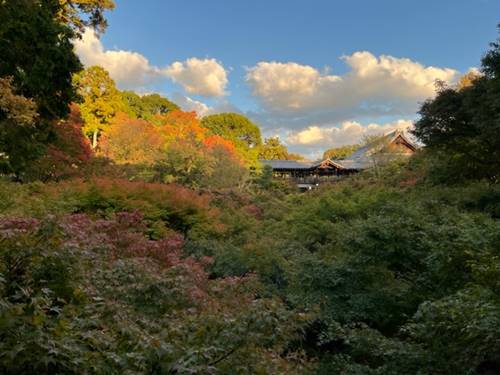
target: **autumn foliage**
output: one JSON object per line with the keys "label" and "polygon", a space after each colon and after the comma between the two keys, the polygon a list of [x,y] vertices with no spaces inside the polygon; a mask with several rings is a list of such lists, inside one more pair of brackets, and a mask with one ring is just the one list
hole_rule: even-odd
{"label": "autumn foliage", "polygon": [[160,125],[159,128],[166,142],[182,139],[193,139],[200,141],[206,137],[207,133],[207,129],[201,126],[201,124],[195,112],[184,112],[177,109],[162,116],[158,116],[157,119]]}
{"label": "autumn foliage", "polygon": [[193,187],[208,187],[215,188],[234,187],[243,183],[247,176],[244,160],[232,141],[217,135],[211,135],[208,130],[200,122],[195,112],[185,112],[178,110],[173,110],[163,114],[154,115],[154,123],[130,117],[124,113],[119,113],[101,136],[99,155],[103,156],[111,160],[116,164],[134,166],[133,176],[151,181],[165,183],[177,183]]}
{"label": "autumn foliage", "polygon": [[101,151],[103,155],[113,160],[117,163],[145,164],[153,162],[159,158],[164,143],[158,128],[144,120],[136,119],[131,119],[121,112],[115,119],[103,136],[101,142]]}
{"label": "autumn foliage", "polygon": [[70,114],[67,120],[51,123],[49,129],[49,142],[42,157],[31,164],[27,172],[30,178],[37,178],[43,180],[58,180],[64,178],[80,176],[91,158],[93,154],[88,140],[82,133],[83,122],[80,115],[79,109],[76,105],[72,105]]}
{"label": "autumn foliage", "polygon": [[[305,374],[309,366],[300,353],[286,348],[289,341],[297,336],[304,319],[301,315],[291,311],[277,298],[259,296],[260,283],[254,274],[213,279],[209,271],[214,259],[208,256],[192,257],[185,253],[186,243],[208,236],[218,237],[216,226],[220,213],[212,207],[211,197],[183,187],[101,179],[88,182],[76,180],[47,185],[41,191],[35,186],[22,188],[28,195],[21,198],[19,191],[13,199],[24,199],[23,209],[35,208],[41,200],[48,205],[37,209],[43,218],[12,214],[0,217],[0,331],[0,373],[77,373],[84,372],[185,373],[216,374],[244,373]],[[8,185],[0,185],[0,193],[4,193]]]}

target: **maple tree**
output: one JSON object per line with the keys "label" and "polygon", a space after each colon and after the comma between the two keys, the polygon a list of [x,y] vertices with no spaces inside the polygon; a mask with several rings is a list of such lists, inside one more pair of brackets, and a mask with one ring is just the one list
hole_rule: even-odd
{"label": "maple tree", "polygon": [[93,155],[89,142],[82,132],[83,123],[78,106],[73,103],[69,117],[65,120],[51,122],[47,130],[48,134],[46,146],[42,155],[38,158],[30,163],[24,174],[31,180],[58,180],[65,178],[81,176]]}
{"label": "maple tree", "polygon": [[207,134],[207,129],[202,126],[197,116],[196,112],[186,112],[179,110],[175,110],[167,113],[167,114],[157,117],[159,130],[167,143],[182,139],[192,139],[198,141],[203,140]]}
{"label": "maple tree", "polygon": [[158,128],[144,120],[138,119],[132,119],[120,112],[103,135],[100,147],[100,153],[118,163],[143,164],[153,163],[159,158],[164,143]]}

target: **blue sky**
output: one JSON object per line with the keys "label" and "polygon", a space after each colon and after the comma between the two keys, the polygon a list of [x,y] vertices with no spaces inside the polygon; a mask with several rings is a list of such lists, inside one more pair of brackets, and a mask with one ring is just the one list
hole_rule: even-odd
{"label": "blue sky", "polygon": [[436,77],[451,83],[470,68],[479,66],[481,56],[497,36],[496,24],[500,21],[500,1],[494,0],[352,0],[348,1],[304,0],[252,0],[187,0],[179,1],[145,0],[118,0],[116,9],[107,14],[109,26],[99,42],[87,36],[77,50],[86,65],[99,64],[108,69],[120,87],[144,92],[157,91],[177,100],[187,109],[197,109],[200,115],[228,110],[241,111],[263,126],[265,135],[278,135],[294,150],[313,156],[328,146],[351,142],[368,132],[380,132],[408,124],[413,119],[419,102],[432,95],[431,85]]}

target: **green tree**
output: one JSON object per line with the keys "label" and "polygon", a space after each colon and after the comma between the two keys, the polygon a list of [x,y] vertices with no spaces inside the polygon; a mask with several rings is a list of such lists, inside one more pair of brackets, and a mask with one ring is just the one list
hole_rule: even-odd
{"label": "green tree", "polygon": [[66,116],[69,112],[69,103],[76,99],[76,94],[71,81],[72,74],[82,69],[81,64],[73,49],[72,39],[76,36],[72,29],[65,24],[55,21],[56,16],[60,13],[61,7],[58,1],[54,0],[41,1],[31,0],[5,0],[0,3],[0,67],[0,77],[11,76],[14,89],[20,95],[34,99],[37,105],[37,110],[42,120],[50,120]]}
{"label": "green tree", "polygon": [[258,179],[257,178],[257,183],[260,187],[264,189],[268,189],[272,186],[273,182],[273,168],[269,165],[265,165],[262,170],[262,172]]}
{"label": "green tree", "polygon": [[28,125],[3,107],[0,111],[1,135],[0,143],[3,156],[8,158],[8,170],[19,178],[28,164],[43,154],[49,135],[50,122],[66,117],[69,112],[69,104],[77,99],[77,94],[72,82],[72,75],[83,68],[73,49],[73,41],[82,31],[84,26],[94,26],[102,29],[105,25],[103,10],[113,8],[112,0],[1,0],[0,5],[0,78],[8,77],[9,93],[5,99],[12,99],[14,95],[24,98],[35,106],[30,109],[38,112],[36,118]]}
{"label": "green tree", "polygon": [[61,9],[59,1],[11,0],[0,1],[0,78],[2,78],[2,108],[0,108],[0,144],[3,161],[3,173],[14,173],[17,179],[21,179],[26,167],[34,160],[43,154],[48,135],[49,122],[67,115],[69,111],[69,104],[76,98],[71,79],[72,74],[80,70],[81,65],[73,50],[72,39],[76,36],[71,28],[55,20]]}
{"label": "green tree", "polygon": [[180,110],[179,106],[158,94],[152,94],[141,96],[131,91],[123,91],[121,94],[123,100],[126,104],[127,108],[126,112],[132,117],[142,119],[149,121],[154,121],[154,115],[163,115],[174,110]]}
{"label": "green tree", "polygon": [[252,148],[261,145],[262,141],[259,127],[244,116],[236,113],[222,113],[204,117],[202,120],[202,125],[209,130],[212,134],[221,136],[234,142],[238,146],[242,146],[248,148]]}
{"label": "green tree", "polygon": [[429,100],[423,104],[419,112],[421,116],[420,120],[416,122],[414,133],[427,147],[427,151],[434,156],[445,179],[479,179],[486,178],[496,182],[500,175],[500,108],[498,98],[500,94],[500,42],[490,44],[492,48],[485,56],[482,61],[483,76],[477,77],[467,86],[456,89],[442,85],[438,86],[439,91],[435,99]]}
{"label": "green tree", "polygon": [[20,172],[24,171],[30,162],[41,154],[41,142],[35,137],[40,135],[41,132],[37,131],[37,127],[38,115],[35,102],[15,93],[12,86],[12,78],[0,78],[0,169],[1,173],[14,173],[19,177]]}
{"label": "green tree", "polygon": [[281,143],[279,137],[266,138],[263,144],[259,148],[259,159],[270,160],[300,160],[303,158],[297,154],[289,153],[287,147]]}
{"label": "green tree", "polygon": [[259,152],[259,158],[262,159],[267,160],[282,159],[280,160],[288,159],[288,151],[285,145],[281,143],[278,137],[274,137],[270,138],[267,138],[261,146]]}
{"label": "green tree", "polygon": [[141,97],[141,102],[142,100],[145,116],[153,117],[155,115],[163,115],[168,112],[176,110],[180,110],[180,107],[176,104],[163,97],[158,94],[148,94],[150,95],[145,95]]}
{"label": "green tree", "polygon": [[91,137],[91,142],[93,150],[97,147],[98,139],[100,132],[108,127],[118,112],[126,110],[119,92],[116,87],[108,72],[101,67],[96,66],[92,66],[75,75],[74,81],[82,98],[82,102],[80,106],[82,117],[85,123],[84,128],[84,132]]}
{"label": "green tree", "polygon": [[262,143],[260,130],[259,127],[244,116],[236,113],[221,113],[204,117],[201,122],[202,126],[208,129],[211,133],[232,141],[235,145],[238,153],[245,162],[246,166],[252,169],[259,169],[258,157],[259,147]]}

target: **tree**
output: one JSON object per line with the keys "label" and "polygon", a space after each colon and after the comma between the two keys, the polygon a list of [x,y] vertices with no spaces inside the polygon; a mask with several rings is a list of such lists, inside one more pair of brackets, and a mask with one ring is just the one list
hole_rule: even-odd
{"label": "tree", "polygon": [[77,98],[71,79],[73,73],[81,70],[81,64],[73,49],[72,41],[76,35],[72,29],[63,23],[59,23],[55,19],[61,10],[61,6],[57,0],[40,1],[32,0],[5,0],[0,3],[0,68],[0,77],[13,76],[12,85],[17,93],[35,101],[41,120],[52,120],[66,116],[69,112],[69,103]]}
{"label": "tree", "polygon": [[[99,31],[101,31],[105,29],[107,25],[106,19],[104,17],[104,11],[114,9],[115,5],[113,0],[58,0],[61,8],[61,10],[58,15],[61,22],[69,25],[79,34],[83,31],[85,27],[92,27]],[[82,15],[87,15],[87,17],[82,17]]]}
{"label": "tree", "polygon": [[176,183],[192,187],[200,187],[202,182],[213,173],[213,161],[211,155],[205,151],[195,139],[181,139],[176,142],[171,143],[166,150],[163,157],[154,166],[155,175],[153,179],[155,182],[172,183]]}
{"label": "tree", "polygon": [[31,161],[35,160],[42,152],[42,143],[38,138],[42,134],[37,129],[38,114],[36,110],[36,104],[33,100],[17,94],[14,91],[12,78],[0,78],[0,169],[1,173],[13,173],[19,178],[21,173],[24,171]]}
{"label": "tree", "polygon": [[164,143],[158,130],[155,126],[141,119],[130,119],[124,114],[118,114],[104,134],[100,149],[103,154],[117,163],[144,164],[152,164],[160,157],[162,149]]}
{"label": "tree", "polygon": [[355,144],[351,145],[348,145],[332,148],[325,151],[323,155],[323,159],[331,159],[342,160],[344,159],[356,151],[360,146],[361,145]]}
{"label": "tree", "polygon": [[211,134],[221,136],[233,142],[240,156],[245,162],[246,166],[252,169],[259,169],[258,157],[259,147],[262,144],[260,130],[258,126],[242,115],[234,113],[222,113],[220,114],[207,116],[202,119],[202,126],[206,128]]}
{"label": "tree", "polygon": [[262,172],[258,179],[256,180],[258,185],[262,188],[264,189],[268,189],[272,186],[273,182],[273,168],[269,165],[265,165],[262,170]]}
{"label": "tree", "polygon": [[97,66],[92,66],[75,75],[74,81],[82,98],[82,103],[80,104],[81,112],[85,123],[84,132],[92,138],[91,144],[93,149],[97,148],[98,139],[100,132],[108,127],[118,112],[125,110],[120,94],[115,85],[108,72],[101,67]]}
{"label": "tree", "polygon": [[473,85],[475,80],[481,77],[481,76],[480,72],[474,70],[470,70],[469,72],[460,77],[460,78],[457,84],[457,88],[459,91],[464,89]]}
{"label": "tree", "polygon": [[212,167],[213,173],[206,177],[203,182],[204,185],[211,188],[229,188],[239,186],[247,180],[248,172],[244,165],[244,161],[240,158],[234,145],[231,141],[225,139],[219,136],[208,136],[202,143],[212,157]]}
{"label": "tree", "polygon": [[158,94],[148,94],[150,95],[145,95],[140,98],[143,104],[145,119],[150,118],[156,115],[164,115],[175,110],[180,110],[180,107],[176,104],[163,97]]}
{"label": "tree", "polygon": [[[72,82],[72,75],[83,68],[73,49],[73,40],[79,36],[84,26],[104,27],[103,10],[112,8],[113,2],[109,0],[2,0],[0,6],[0,78],[8,79],[9,91],[19,99],[26,99],[31,111],[35,111],[37,115],[29,124],[14,117],[12,112],[0,111],[2,153],[8,158],[8,170],[20,178],[33,160],[44,154],[50,135],[55,133],[50,129],[54,122],[66,117],[70,110],[70,103],[75,101],[78,97]],[[13,99],[12,95],[8,95],[5,99]]]}
{"label": "tree", "polygon": [[156,127],[161,135],[163,143],[163,154],[154,166],[155,174],[154,181],[173,182],[193,187],[224,188],[237,186],[246,180],[247,174],[243,159],[232,141],[217,135],[210,135],[207,129],[202,126],[195,112],[186,112],[175,110],[156,117],[158,123]]}
{"label": "tree", "polygon": [[49,135],[45,152],[41,157],[31,163],[28,167],[26,173],[29,180],[58,180],[73,177],[82,176],[82,173],[92,156],[92,151],[88,140],[84,135],[82,129],[83,123],[78,106],[73,103],[68,119],[61,121],[53,121],[49,127]]}
{"label": "tree", "polygon": [[180,110],[179,106],[158,94],[152,94],[141,96],[131,91],[125,91],[120,94],[127,106],[127,112],[130,116],[150,121],[155,121],[155,116],[160,115],[164,115],[175,110]]}
{"label": "tree", "polygon": [[203,128],[195,112],[185,112],[178,110],[174,110],[162,116],[158,116],[157,121],[159,129],[167,144],[186,139],[194,139],[197,141],[201,141],[207,136],[207,129]]}
{"label": "tree", "polygon": [[467,178],[479,179],[486,178],[496,182],[500,175],[500,110],[498,99],[500,95],[500,43],[491,43],[492,48],[485,56],[482,61],[482,70],[484,76],[477,77],[467,86],[457,89],[440,85],[436,98],[425,102],[419,111],[421,118],[415,124],[414,134],[427,146],[427,152],[434,156],[440,172],[446,180],[453,179],[457,180]]}
{"label": "tree", "polygon": [[259,159],[270,160],[300,160],[304,158],[297,154],[289,153],[287,147],[281,143],[279,137],[266,138],[263,144],[259,148]]}
{"label": "tree", "polygon": [[262,141],[259,127],[244,116],[236,113],[222,113],[204,117],[202,120],[202,125],[209,130],[212,134],[221,136],[234,142],[238,146],[242,146],[248,148],[252,148],[261,145]]}

